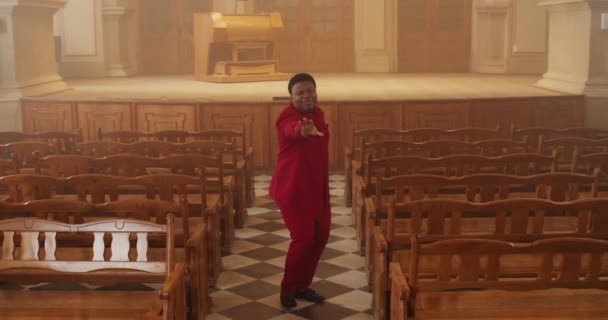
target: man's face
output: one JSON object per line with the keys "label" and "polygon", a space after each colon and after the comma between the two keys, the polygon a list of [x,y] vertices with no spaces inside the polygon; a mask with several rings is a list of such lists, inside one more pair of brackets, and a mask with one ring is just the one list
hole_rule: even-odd
{"label": "man's face", "polygon": [[309,113],[312,112],[317,102],[316,88],[313,82],[303,81],[304,82],[299,82],[293,85],[291,93],[291,99],[297,111],[305,113]]}

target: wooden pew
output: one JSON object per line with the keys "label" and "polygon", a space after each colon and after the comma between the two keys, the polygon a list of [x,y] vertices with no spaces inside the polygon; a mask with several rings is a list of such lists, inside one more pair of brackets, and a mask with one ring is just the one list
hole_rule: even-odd
{"label": "wooden pew", "polygon": [[406,130],[400,130],[384,128],[375,128],[361,129],[353,128],[352,135],[352,141],[350,146],[345,146],[344,154],[345,164],[345,188],[346,202],[349,207],[352,203],[352,190],[353,182],[352,178],[360,174],[357,169],[363,166],[356,160],[365,158],[361,156],[362,144],[377,141],[386,141],[424,142],[438,140],[443,140],[467,142],[472,142],[489,139],[497,139],[502,137],[499,126],[495,130],[483,128],[467,127],[449,130],[445,130],[436,128],[421,128]]}
{"label": "wooden pew", "polygon": [[59,153],[59,151],[55,145],[47,143],[31,141],[25,141],[21,142],[16,142],[3,145],[1,150],[5,152],[5,158],[9,157],[13,159],[15,163],[14,173],[32,173],[36,172],[36,165],[38,159],[45,156]]}
{"label": "wooden pew", "polygon": [[[211,208],[215,208],[215,204],[218,203],[219,214],[224,224],[222,231],[223,242],[225,246],[229,247],[234,239],[233,194],[232,179],[223,177],[223,164],[220,153],[215,157],[210,157],[199,155],[179,155],[157,158],[143,156],[132,154],[124,154],[108,156],[103,158],[95,158],[73,155],[60,155],[46,157],[38,161],[38,167],[47,168],[49,172],[55,176],[68,176],[95,172],[103,174],[114,175],[129,177],[147,175],[151,170],[160,168],[167,172],[181,173],[200,178],[201,173],[205,175],[205,186],[206,196],[190,204],[199,203],[197,210],[208,208],[206,204]],[[206,170],[212,170],[218,178],[206,178]],[[62,193],[71,193],[67,190]],[[77,191],[71,190],[72,194]]]}
{"label": "wooden pew", "polygon": [[397,156],[375,159],[369,156],[366,165],[364,177],[356,177],[357,181],[354,185],[353,204],[353,219],[361,249],[365,241],[366,206],[364,199],[374,194],[376,190],[376,176],[381,173],[384,178],[398,175],[420,173],[429,173],[447,176],[460,176],[473,173],[498,173],[524,175],[529,175],[535,173],[552,171],[555,163],[555,157],[547,156],[531,153],[523,153],[519,154],[510,154],[497,157],[487,157],[479,155],[452,155],[436,158],[430,158],[415,156]]}
{"label": "wooden pew", "polygon": [[[393,199],[390,204],[388,218],[373,228],[372,261],[371,267],[373,294],[373,310],[378,318],[383,318],[387,307],[386,301],[388,286],[388,262],[398,259],[406,265],[409,257],[410,238],[412,234],[423,234],[428,241],[453,237],[461,238],[482,237],[513,241],[531,241],[543,238],[563,236],[590,237],[608,239],[608,217],[604,213],[608,207],[608,199],[587,199],[561,203],[538,199],[522,199],[499,200],[483,203],[474,203],[465,201],[448,199],[429,199],[407,202],[396,205]],[[527,273],[531,268],[528,260],[515,260],[508,264],[511,272]],[[426,260],[420,268],[427,272],[437,260]],[[551,211],[560,215],[550,215]]]}
{"label": "wooden pew", "polygon": [[[132,281],[139,276],[163,284],[158,292],[134,291],[65,291],[49,293],[44,291],[20,291],[0,292],[0,313],[3,319],[42,319],[50,317],[100,319],[132,319],[142,314],[151,319],[186,319],[186,294],[184,285],[185,267],[182,263],[175,263],[173,243],[173,217],[169,215],[166,226],[143,221],[116,219],[99,221],[83,224],[67,224],[43,219],[21,218],[0,220],[0,229],[3,233],[3,253],[0,262],[0,277],[2,281],[19,282],[82,282],[95,283],[111,281]],[[92,251],[92,256],[69,255],[70,248],[63,247],[57,236],[66,233],[91,236],[95,239],[88,249]],[[166,253],[157,261],[149,261],[147,235],[152,233],[163,234],[166,238]],[[111,250],[105,249],[104,234],[111,235]],[[136,246],[130,246],[130,238],[136,234]],[[44,242],[39,242],[39,236],[44,236]],[[134,258],[130,254],[133,250],[137,251]]]}
{"label": "wooden pew", "polygon": [[[76,200],[54,199],[36,200],[18,204],[6,203],[0,203],[0,212],[11,212],[27,216],[64,222],[69,221],[76,221],[75,217],[81,217],[87,223],[110,218],[133,219],[161,224],[167,224],[167,214],[177,214],[181,219],[185,214],[183,205],[166,201],[143,199],[120,200],[104,203],[90,203]],[[192,228],[189,235],[185,237],[179,228],[173,227],[172,245],[180,250],[174,250],[175,261],[183,262],[187,269],[186,286],[188,293],[188,304],[191,315],[206,314],[211,304],[208,287],[207,250],[208,229],[206,224],[199,224],[200,228]],[[64,246],[78,248],[69,251],[79,257],[87,256],[86,247],[90,246],[93,238],[75,234],[63,234],[57,236],[57,241]],[[164,256],[166,249],[166,236],[156,233],[152,233],[147,236],[148,245],[151,249],[148,254],[149,258],[157,260]],[[99,275],[97,279],[103,284],[113,284],[118,281],[137,282],[154,282],[158,280],[154,276],[143,273],[136,275],[129,274],[123,280],[113,273],[104,278]],[[33,273],[22,281],[42,282]]]}
{"label": "wooden pew", "polygon": [[[599,271],[605,269],[608,262],[601,256],[608,254],[608,241],[594,239],[572,238],[560,238],[539,240],[529,244],[515,244],[510,242],[484,239],[450,239],[423,245],[418,237],[413,237],[412,256],[407,279],[398,261],[391,263],[391,319],[435,319],[440,318],[463,319],[484,318],[519,319],[523,317],[556,319],[575,318],[601,318],[608,314],[608,281]],[[536,262],[534,272],[528,276],[510,274],[503,264],[505,258],[516,255],[525,256]],[[436,278],[423,278],[419,266],[423,257],[439,256],[440,263],[435,266]],[[458,259],[462,262],[456,266],[450,263],[451,259]],[[486,266],[482,268],[482,260],[487,260]]]}
{"label": "wooden pew", "polygon": [[556,171],[570,171],[573,163],[577,157],[585,154],[603,152],[608,152],[608,139],[595,140],[591,139],[576,137],[563,137],[551,139],[546,139],[542,136],[540,136],[537,152],[541,154],[557,154],[557,160]]}
{"label": "wooden pew", "polygon": [[[161,157],[173,155],[189,154],[209,156],[222,156],[224,173],[226,187],[232,189],[233,199],[233,207],[235,211],[235,220],[234,225],[239,228],[243,227],[247,218],[247,203],[246,171],[244,167],[244,161],[237,161],[239,152],[236,146],[236,141],[233,137],[230,142],[207,140],[201,140],[184,143],[175,143],[155,140],[147,141],[142,141],[125,144],[114,142],[93,142],[80,145],[76,147],[88,154],[97,154],[101,156],[117,155],[123,153],[131,153],[151,157]],[[208,167],[207,177],[209,181],[209,190],[218,189],[217,184],[217,172]],[[173,131],[167,132],[163,131],[151,134],[152,138],[158,135],[173,133],[187,137],[194,133],[182,131]],[[173,140],[182,140],[180,139],[170,139]]]}
{"label": "wooden pew", "polygon": [[[588,197],[593,198],[597,197],[597,175],[591,176],[567,173],[549,173],[525,177],[493,174],[479,174],[460,177],[443,177],[431,175],[408,175],[393,177],[385,179],[380,177],[376,196],[366,198],[365,247],[365,262],[369,282],[373,285],[375,269],[374,260],[378,254],[377,239],[380,234],[386,238],[386,223],[389,207],[385,200],[386,194],[393,194],[387,197],[398,204],[395,208],[400,216],[407,216],[411,213],[402,207],[410,202],[423,199],[441,198],[455,200],[465,200],[475,202],[486,202],[500,199],[515,198],[530,198],[549,199],[561,201],[578,199],[580,194],[580,186],[590,185],[590,192]],[[537,191],[530,193],[522,192],[522,186],[532,186]],[[376,231],[376,226],[385,227]]]}
{"label": "wooden pew", "polygon": [[151,140],[151,136],[150,133],[128,130],[119,130],[115,131],[105,132],[99,127],[96,134],[97,141],[107,141],[125,143],[130,143],[134,142],[141,141]]}
{"label": "wooden pew", "polygon": [[254,146],[249,142],[251,138],[247,136],[245,128],[244,126],[239,129],[234,130],[228,129],[211,129],[192,133],[191,136],[197,140],[211,140],[228,142],[232,143],[234,141],[236,144],[237,165],[235,169],[243,171],[246,198],[245,196],[246,207],[252,207],[255,199],[254,176],[255,165],[254,162]]}
{"label": "wooden pew", "polygon": [[87,142],[81,143],[76,144],[75,149],[75,154],[86,156],[95,157],[104,157],[109,155],[116,154],[125,153],[126,144],[118,142],[108,141],[91,141]]}
{"label": "wooden pew", "polygon": [[99,141],[111,141],[127,143],[142,141],[159,141],[184,143],[189,141],[200,140],[211,140],[227,142],[231,143],[235,141],[237,145],[236,151],[238,158],[238,170],[243,170],[245,179],[246,199],[247,206],[251,207],[255,198],[255,193],[253,183],[254,166],[253,151],[253,146],[249,144],[245,129],[243,126],[240,130],[220,129],[215,129],[193,132],[178,130],[167,130],[150,133],[139,132],[135,131],[126,131],[104,132],[99,128],[97,135]]}
{"label": "wooden pew", "polygon": [[223,235],[224,245],[229,248],[234,238],[234,224],[232,183],[230,179],[225,179],[223,172],[223,163],[221,154],[216,157],[205,156],[201,155],[175,155],[166,157],[154,158],[130,154],[106,156],[96,164],[102,173],[129,177],[144,175],[148,173],[149,169],[158,168],[166,169],[170,172],[198,177],[202,171],[207,171],[208,168],[212,168],[214,172],[217,172],[217,184],[206,184],[207,193],[207,204],[219,203],[220,217],[224,224],[222,229]]}
{"label": "wooden pew", "polygon": [[82,131],[79,129],[72,132],[58,131],[48,131],[31,133],[11,131],[4,132],[0,132],[0,143],[8,143],[30,141],[53,144],[60,153],[65,154],[69,154],[74,152],[73,148],[77,143],[82,141]]}
{"label": "wooden pew", "polygon": [[215,202],[206,202],[213,200],[205,198],[205,178],[176,174],[154,174],[135,177],[125,177],[95,174],[70,176],[67,180],[68,184],[74,188],[79,200],[100,203],[125,199],[156,199],[179,204],[184,214],[177,219],[176,238],[176,246],[185,247],[190,238],[204,227],[205,243],[204,247],[207,278],[210,284],[214,286],[221,269],[221,257],[219,204]]}

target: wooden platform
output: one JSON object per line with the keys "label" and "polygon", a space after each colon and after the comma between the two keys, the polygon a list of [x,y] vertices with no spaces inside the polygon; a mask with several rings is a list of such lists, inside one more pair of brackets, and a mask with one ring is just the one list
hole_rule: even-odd
{"label": "wooden platform", "polygon": [[[507,129],[511,124],[520,127],[535,126],[563,127],[584,125],[584,96],[562,94],[533,86],[540,76],[495,76],[472,74],[358,74],[315,74],[320,104],[325,111],[330,130],[330,166],[335,170],[343,167],[343,146],[351,144],[352,128],[383,127],[404,129],[424,127],[453,128],[469,126],[495,127],[499,125]],[[72,90],[46,97],[25,99],[22,105],[24,131],[67,130],[82,128],[85,141],[94,139],[96,130],[101,127],[104,131],[125,130],[152,131],[174,129],[195,131],[216,128],[246,128],[246,133],[255,148],[255,164],[258,169],[270,169],[274,167],[277,149],[274,123],[281,111],[288,103],[288,98],[287,81],[275,81],[240,83],[209,83],[196,81],[190,76],[165,76],[110,79],[67,80]]]}

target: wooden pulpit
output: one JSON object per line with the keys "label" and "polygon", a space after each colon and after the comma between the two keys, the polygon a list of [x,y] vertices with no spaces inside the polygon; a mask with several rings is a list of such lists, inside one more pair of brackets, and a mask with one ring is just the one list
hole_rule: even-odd
{"label": "wooden pulpit", "polygon": [[194,52],[195,78],[198,80],[214,82],[238,82],[284,80],[289,78],[290,74],[277,72],[278,62],[276,58],[275,43],[279,32],[283,31],[283,24],[279,13],[248,15],[227,15],[220,13],[195,13],[194,18]]}

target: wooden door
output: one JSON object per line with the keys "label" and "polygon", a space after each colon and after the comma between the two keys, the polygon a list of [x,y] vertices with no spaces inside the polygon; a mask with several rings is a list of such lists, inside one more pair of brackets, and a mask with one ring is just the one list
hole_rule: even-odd
{"label": "wooden door", "polygon": [[211,10],[211,0],[139,0],[140,14],[140,28],[142,64],[143,72],[148,74],[193,73],[193,13],[198,12],[205,12]]}
{"label": "wooden door", "polygon": [[286,0],[280,1],[262,0],[256,2],[256,11],[261,13],[266,12],[280,12],[284,26],[284,31],[278,40],[275,56],[279,61],[279,70],[287,72],[296,72],[300,71],[315,72],[345,72],[354,71],[354,17],[353,0]]}
{"label": "wooden door", "polygon": [[399,0],[398,11],[398,44],[399,72],[465,72],[469,70],[470,50],[471,16],[472,5],[471,0]]}

